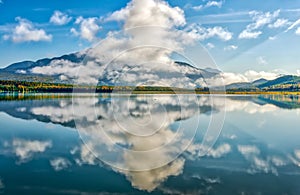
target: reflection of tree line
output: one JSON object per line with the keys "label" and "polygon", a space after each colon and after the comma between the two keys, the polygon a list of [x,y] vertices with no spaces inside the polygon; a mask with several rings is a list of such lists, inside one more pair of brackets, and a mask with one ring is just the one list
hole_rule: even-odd
{"label": "reflection of tree line", "polygon": [[285,108],[289,109],[300,108],[300,97],[296,95],[263,95],[258,97],[260,99],[267,102],[268,103],[272,104],[281,108]]}
{"label": "reflection of tree line", "polygon": [[266,95],[247,96],[228,96],[229,99],[237,101],[251,101],[255,103],[260,105],[271,104],[276,106],[280,108],[287,109],[293,109],[300,108],[300,96],[298,95],[287,95],[269,94],[264,94]]}

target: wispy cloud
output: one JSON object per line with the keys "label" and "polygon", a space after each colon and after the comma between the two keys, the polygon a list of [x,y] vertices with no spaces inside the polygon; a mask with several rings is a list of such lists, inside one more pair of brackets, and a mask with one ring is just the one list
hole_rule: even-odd
{"label": "wispy cloud", "polygon": [[265,58],[266,57],[260,56],[257,58],[257,63],[260,65],[267,65],[268,63]]}
{"label": "wispy cloud", "polygon": [[300,23],[300,19],[298,19],[298,20],[294,22],[289,26],[285,32],[289,32],[288,31],[293,29],[299,25]]}
{"label": "wispy cloud", "polygon": [[215,48],[215,45],[211,43],[207,43],[206,46],[208,49],[212,49]]}
{"label": "wispy cloud", "polygon": [[70,17],[66,14],[59,11],[55,11],[51,17],[50,20],[50,22],[56,25],[64,25],[70,22],[72,18],[73,17]]}
{"label": "wispy cloud", "polygon": [[34,24],[30,21],[29,20],[18,17],[15,19],[19,22],[18,23],[12,31],[11,34],[7,34],[3,36],[4,40],[11,40],[16,43],[25,42],[33,42],[46,41],[50,41],[52,40],[52,36],[51,34],[47,34],[44,29],[39,29],[35,28]]}
{"label": "wispy cloud", "polygon": [[269,24],[268,27],[271,28],[280,28],[286,26],[290,24],[290,22],[286,19],[285,19],[280,18],[276,20],[273,24]]}
{"label": "wispy cloud", "polygon": [[197,39],[201,40],[205,40],[211,38],[216,37],[224,41],[228,41],[232,39],[233,35],[233,33],[224,28],[220,26],[218,26],[206,28],[200,25],[196,24],[193,24],[186,28],[186,29],[189,33],[194,35]]}
{"label": "wispy cloud", "polygon": [[191,7],[193,10],[198,11],[199,11],[206,8],[212,7],[216,7],[221,8],[224,2],[225,1],[208,1],[207,3],[203,5],[193,6],[188,6],[186,7]]}
{"label": "wispy cloud", "polygon": [[230,45],[226,47],[225,46],[224,51],[230,51],[238,49],[238,46],[234,45]]}
{"label": "wispy cloud", "polygon": [[254,39],[259,37],[262,33],[262,31],[257,29],[260,29],[266,25],[270,24],[272,22],[279,16],[280,10],[277,10],[272,13],[270,12],[262,13],[264,12],[253,11],[249,12],[249,15],[252,17],[253,23],[247,25],[246,29],[242,31],[239,35],[239,39]]}

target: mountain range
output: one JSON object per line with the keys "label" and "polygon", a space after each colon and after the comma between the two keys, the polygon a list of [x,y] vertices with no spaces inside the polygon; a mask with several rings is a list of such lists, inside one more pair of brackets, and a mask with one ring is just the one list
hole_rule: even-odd
{"label": "mountain range", "polygon": [[[54,62],[60,61],[64,61],[72,63],[79,63],[83,61],[86,56],[86,53],[71,53],[63,56],[51,58],[46,58],[35,61],[25,61],[12,64],[4,68],[0,69],[0,80],[20,81],[35,82],[60,83],[67,83],[71,84],[74,81],[67,79],[61,79],[62,74],[58,73],[53,74],[49,75],[45,74],[38,74],[31,70],[35,69],[33,68],[50,66]],[[299,91],[300,81],[300,77],[291,75],[283,75],[273,80],[269,80],[261,78],[252,82],[247,82],[233,83],[226,86],[226,90],[245,90],[249,91],[260,90],[286,90]],[[181,73],[190,80],[191,84],[194,84],[195,87],[202,87],[203,80],[217,76],[221,73],[218,70],[209,68],[205,69],[201,69],[184,62],[175,62],[171,69],[167,70],[169,76],[164,79],[170,79],[178,77],[178,73],[172,72],[172,68],[176,70]],[[114,85],[114,78],[121,74],[122,70],[114,69],[110,69],[105,71],[101,77],[102,85]],[[160,72],[157,71],[154,73],[151,74],[155,74],[156,78],[166,74],[160,70]],[[134,69],[135,67],[127,65],[125,69]],[[147,73],[146,70],[140,70],[143,71],[140,75]],[[132,72],[128,72],[128,74],[133,74]],[[200,79],[202,82],[198,83]],[[115,74],[110,74],[113,72]]]}

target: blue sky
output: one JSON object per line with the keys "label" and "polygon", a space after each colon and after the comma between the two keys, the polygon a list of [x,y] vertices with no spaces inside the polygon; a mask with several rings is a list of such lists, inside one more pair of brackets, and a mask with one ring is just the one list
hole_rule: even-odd
{"label": "blue sky", "polygon": [[[287,0],[283,1],[277,0],[268,1],[254,0],[249,1],[239,0],[218,0],[214,1],[204,0],[168,0],[171,7],[177,6],[183,10],[187,21],[186,27],[193,24],[199,25],[206,33],[197,41],[207,48],[221,70],[238,73],[253,70],[257,71],[297,73],[300,69],[300,0]],[[0,46],[1,60],[0,67],[4,67],[11,63],[26,60],[36,60],[41,58],[59,56],[64,54],[82,50],[93,45],[105,37],[108,32],[120,28],[120,22],[107,22],[106,18],[113,12],[126,6],[129,1],[120,0],[116,1],[106,0],[72,0],[72,2],[57,0],[46,0],[42,1],[28,0],[2,0],[0,4]],[[86,24],[89,28],[85,29]]]}

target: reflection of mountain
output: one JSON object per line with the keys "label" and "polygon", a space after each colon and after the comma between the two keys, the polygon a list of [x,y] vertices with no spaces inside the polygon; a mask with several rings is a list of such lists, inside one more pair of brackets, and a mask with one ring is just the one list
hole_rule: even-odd
{"label": "reflection of mountain", "polygon": [[[61,108],[63,102],[67,102],[71,103],[70,100],[53,100],[45,99],[43,100],[26,100],[20,101],[16,100],[12,101],[0,101],[0,111],[8,114],[16,118],[18,118],[28,120],[36,120],[47,123],[61,124],[65,126],[71,127],[75,127],[74,121],[70,120],[71,121],[64,121],[54,120],[50,117],[46,115],[40,114],[35,114],[32,109],[40,108],[45,106],[53,108]],[[49,110],[45,110],[45,112],[52,112]],[[60,115],[60,111],[56,114]],[[50,113],[51,115],[55,113]]]}
{"label": "reflection of mountain", "polygon": [[[45,123],[51,122],[55,124],[60,124],[64,126],[71,127],[75,127],[74,121],[72,117],[72,101],[71,96],[58,99],[49,99],[49,96],[45,99],[41,99],[39,96],[35,97],[23,97],[19,100],[16,98],[2,96],[0,103],[0,111],[4,112],[14,117],[28,120],[32,120],[34,119]],[[289,109],[293,109],[300,108],[300,100],[299,96],[292,96],[288,95],[284,96],[280,95],[260,95],[258,96],[227,96],[226,99],[234,101],[231,103],[235,104],[239,102],[247,102],[251,101],[258,105],[273,105],[279,108]],[[202,113],[209,113],[212,109],[208,97],[199,97],[198,99],[199,103],[198,107]],[[164,106],[170,112],[178,112],[181,110],[180,105],[175,105],[170,102],[165,101]],[[106,113],[109,108],[109,99],[103,98],[99,98],[99,104]],[[195,103],[190,103],[192,104],[187,104],[184,108],[186,111],[195,109]],[[137,110],[131,110],[131,116],[138,117],[143,116],[137,114]],[[216,112],[221,108],[217,104],[213,108]],[[174,118],[174,121],[182,120],[180,117],[178,118]],[[232,104],[227,104],[228,108],[232,106]],[[191,117],[193,112],[192,113],[186,117]],[[236,109],[243,109],[243,106]],[[143,102],[139,102],[139,104],[143,104]],[[148,104],[145,101],[144,104]],[[104,116],[99,116],[100,118]]]}
{"label": "reflection of mountain", "polygon": [[280,108],[287,109],[293,109],[300,108],[300,100],[299,96],[295,95],[260,95],[256,96],[227,96],[227,98],[232,100],[239,101],[251,101],[259,105],[263,105],[270,104]]}
{"label": "reflection of mountain", "polygon": [[[13,100],[9,100],[11,97],[8,96],[6,101],[4,96],[0,102],[0,111],[8,114],[14,117],[27,120],[32,120],[34,119],[42,122],[58,124],[69,127],[75,127],[74,119],[73,117],[72,100],[69,95],[69,98],[51,99],[50,100],[48,96],[46,99],[41,99],[41,97],[34,97],[29,98],[24,96],[25,100],[16,100],[16,98],[12,98]],[[187,104],[182,107],[182,105],[174,103],[174,99],[165,99],[164,97],[163,107],[167,109],[173,116],[177,116],[172,120],[175,121],[183,120],[187,118],[192,117],[195,112],[199,109],[201,113],[209,113],[213,109],[209,104],[199,105],[197,107],[195,102],[184,102]],[[147,106],[147,101],[133,98],[131,101],[133,103],[142,106],[131,109],[129,115],[132,117],[141,117],[146,116],[142,113],[145,112],[142,107],[143,105]],[[96,107],[104,113],[98,116],[98,119],[104,118],[109,111],[111,105],[109,99],[99,97],[99,101]],[[86,110],[84,103],[83,103],[81,108],[80,105],[74,109],[78,110]],[[184,110],[181,112],[188,113],[185,115],[180,115],[181,110]],[[162,102],[162,98],[157,98],[160,99]],[[89,97],[88,100],[92,100]]]}

